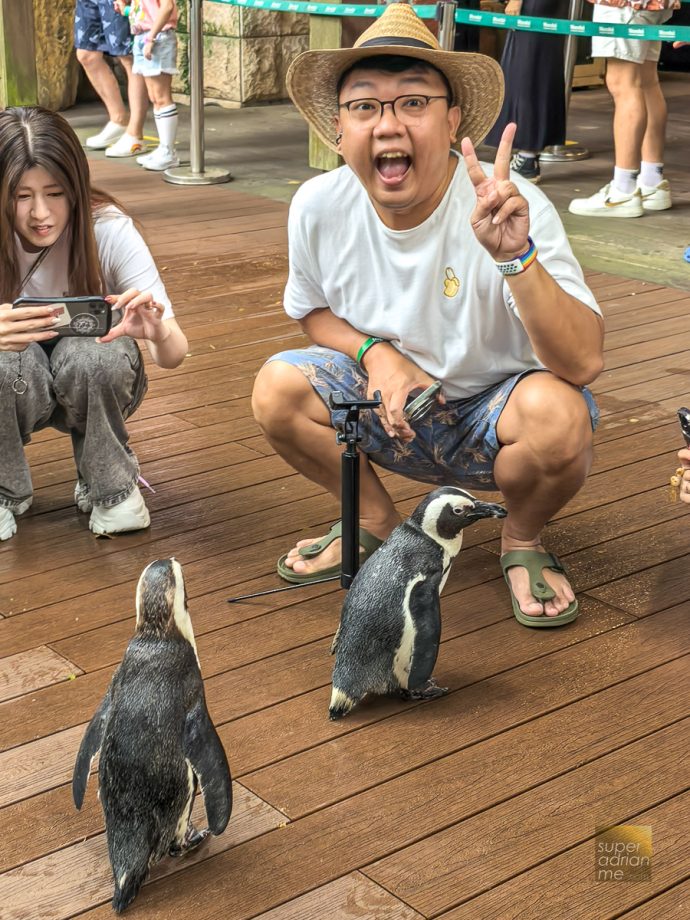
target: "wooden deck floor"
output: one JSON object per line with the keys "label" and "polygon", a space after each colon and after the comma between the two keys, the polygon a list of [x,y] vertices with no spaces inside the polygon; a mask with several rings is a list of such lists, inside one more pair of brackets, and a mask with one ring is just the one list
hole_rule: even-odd
{"label": "wooden deck floor", "polygon": [[[0,914],[3,920],[107,919],[112,886],[94,780],[81,814],[72,807],[69,783],[77,745],[134,628],[134,585],[151,559],[174,554],[184,564],[209,706],[227,752],[235,780],[236,808],[226,833],[186,861],[161,863],[128,914],[138,920],[408,920],[437,917],[447,920],[600,920],[622,916],[638,920],[690,917],[690,860],[687,847],[690,674],[688,511],[669,500],[667,484],[680,440],[674,410],[689,399],[688,343],[690,294],[604,274],[589,277],[607,315],[607,369],[594,387],[602,410],[595,467],[587,485],[548,528],[548,546],[566,558],[581,598],[582,614],[574,625],[551,631],[529,631],[515,623],[497,561],[497,525],[486,523],[471,530],[443,597],[443,645],[435,674],[453,692],[439,701],[419,705],[379,699],[334,725],[327,717],[332,660],[327,653],[344,595],[328,584],[229,606],[227,596],[275,586],[274,561],[298,535],[315,535],[338,514],[335,501],[296,475],[266,446],[251,416],[248,394],[263,358],[302,339],[279,305],[286,273],[284,205],[222,189],[172,189],[116,164],[98,163],[95,175],[141,219],[190,341],[191,356],[175,373],[152,369],[149,394],[129,426],[144,476],[153,484],[151,530],[110,540],[95,540],[71,502],[75,475],[67,437],[41,432],[29,449],[37,497],[16,538],[0,547]],[[623,823],[653,827],[652,880],[623,883],[595,881],[595,827]],[[401,510],[409,511],[428,487],[387,477]]]}

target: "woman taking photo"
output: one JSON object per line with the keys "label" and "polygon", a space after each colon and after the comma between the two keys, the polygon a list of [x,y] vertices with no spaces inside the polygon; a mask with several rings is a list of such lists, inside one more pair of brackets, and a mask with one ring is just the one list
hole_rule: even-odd
{"label": "woman taking photo", "polygon": [[[155,364],[172,369],[183,361],[188,343],[179,327],[150,252],[133,223],[111,196],[90,186],[88,163],[74,131],[61,116],[38,107],[6,109],[0,116],[0,541],[16,533],[16,517],[26,511],[32,503],[32,482],[24,448],[32,433],[50,425],[71,435],[77,475],[75,501],[80,511],[90,512],[89,528],[98,535],[141,529],[149,525],[149,514],[138,487],[139,464],[129,446],[125,421],[142,401],[147,383],[137,339],[143,340]],[[65,296],[108,296],[116,324],[104,337],[61,337],[54,327],[61,325],[59,300]],[[54,298],[53,306],[12,306],[19,298]]]}

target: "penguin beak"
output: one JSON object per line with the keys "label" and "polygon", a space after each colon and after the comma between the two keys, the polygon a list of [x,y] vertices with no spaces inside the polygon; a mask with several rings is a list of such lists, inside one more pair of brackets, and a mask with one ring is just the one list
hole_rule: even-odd
{"label": "penguin beak", "polygon": [[474,507],[466,512],[466,516],[472,521],[484,518],[501,518],[506,517],[507,513],[506,509],[501,504],[475,501]]}

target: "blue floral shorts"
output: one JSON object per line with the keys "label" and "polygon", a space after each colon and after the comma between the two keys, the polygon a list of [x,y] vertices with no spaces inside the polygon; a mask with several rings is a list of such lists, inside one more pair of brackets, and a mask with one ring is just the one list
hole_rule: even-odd
{"label": "blue floral shorts", "polygon": [[[408,444],[387,436],[375,412],[363,411],[360,416],[361,450],[377,465],[412,479],[438,485],[450,485],[479,490],[497,490],[493,475],[494,461],[500,447],[496,434],[496,425],[511,392],[520,379],[533,371],[527,371],[510,377],[481,393],[465,399],[447,400],[445,405],[436,404],[430,413],[414,425],[416,438]],[[340,390],[346,399],[366,399],[368,379],[360,366],[347,355],[319,346],[311,346],[304,349],[286,351],[273,356],[269,361],[279,360],[299,368],[329,409],[334,428],[341,429],[345,418],[345,410],[331,410],[329,404],[329,394]],[[582,392],[589,411],[593,430],[598,422],[599,412],[591,392],[585,387]]]}
{"label": "blue floral shorts", "polygon": [[83,50],[104,52],[117,57],[132,55],[132,40],[128,18],[119,14],[114,8],[112,0],[77,0],[74,24],[74,47]]}

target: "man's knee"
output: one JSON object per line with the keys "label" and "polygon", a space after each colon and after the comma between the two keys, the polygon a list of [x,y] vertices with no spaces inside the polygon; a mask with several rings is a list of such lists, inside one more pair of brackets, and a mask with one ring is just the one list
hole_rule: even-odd
{"label": "man's knee", "polygon": [[271,432],[278,426],[285,426],[314,391],[303,374],[297,367],[280,360],[266,362],[256,377],[252,395],[252,409],[255,419],[264,431]]}
{"label": "man's knee", "polygon": [[585,397],[579,389],[549,374],[541,372],[525,377],[511,394],[508,405],[512,413],[509,419],[515,440],[527,443],[547,468],[560,469],[590,454],[592,445],[592,422]]}
{"label": "man's knee", "polygon": [[606,85],[611,94],[615,97],[627,96],[640,91],[642,86],[642,67],[638,64],[629,61],[625,61],[611,58],[607,63],[606,78]]}
{"label": "man's knee", "polygon": [[103,52],[95,51],[84,49],[76,49],[76,56],[79,63],[87,70],[94,65],[97,66],[103,61]]}

